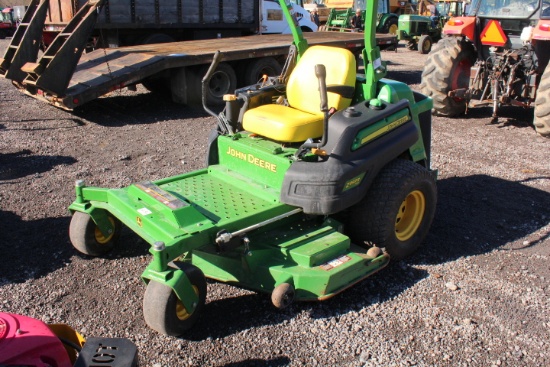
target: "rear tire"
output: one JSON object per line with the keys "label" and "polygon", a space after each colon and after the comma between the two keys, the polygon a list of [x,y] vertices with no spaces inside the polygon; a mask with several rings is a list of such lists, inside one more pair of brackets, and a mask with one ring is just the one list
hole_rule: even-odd
{"label": "rear tire", "polygon": [[534,121],[534,125],[536,130],[539,135],[546,137],[550,137],[550,62],[546,68],[541,78],[537,92],[537,96],[535,102]]}
{"label": "rear tire", "polygon": [[256,84],[264,75],[271,76],[277,76],[281,74],[282,68],[280,64],[272,57],[263,57],[251,61],[246,68],[244,78],[244,85],[248,86]]}
{"label": "rear tire", "polygon": [[[142,84],[148,91],[156,93],[166,94],[170,92],[170,82],[168,78],[162,73],[158,73],[147,78],[141,81]],[[166,34],[162,33],[154,33],[143,38],[143,40],[139,43],[144,45],[151,44],[166,43],[175,42],[174,38]]]}
{"label": "rear tire", "polygon": [[471,43],[459,37],[445,37],[435,44],[428,57],[422,73],[422,80],[420,87],[422,93],[432,98],[435,112],[440,115],[451,117],[457,116],[465,112],[467,101],[462,98],[449,97],[447,92],[461,88],[468,88],[469,84],[470,70],[476,59],[475,51]]}
{"label": "rear tire", "polygon": [[398,22],[396,18],[392,18],[388,20],[384,26],[384,33],[390,34],[393,35],[397,35],[398,29]]}
{"label": "rear tire", "polygon": [[363,200],[351,208],[348,217],[352,219],[346,226],[346,232],[354,243],[361,245],[365,243],[382,247],[394,258],[399,259],[405,258],[415,252],[427,235],[435,213],[437,198],[437,191],[435,179],[427,169],[411,161],[396,159],[381,170]]}
{"label": "rear tire", "polygon": [[207,288],[206,281],[204,275],[200,269],[190,264],[181,264],[180,268],[186,275],[189,279],[195,292],[199,298],[199,302],[192,313],[187,312],[183,304],[178,298],[172,288],[164,284],[151,280],[147,286],[144,297],[143,304],[143,310],[144,318],[148,326],[160,333],[171,336],[177,336],[181,335],[191,328],[197,322],[205,303]]}
{"label": "rear tire", "polygon": [[[232,93],[235,91],[237,83],[237,78],[234,70],[228,63],[220,63],[210,79],[206,93],[206,103],[209,105],[219,105],[223,104],[223,95]],[[200,106],[202,103],[202,80],[208,70],[210,65],[204,65],[197,67],[191,67],[187,68],[187,84],[189,89],[187,101],[188,105]]]}
{"label": "rear tire", "polygon": [[121,230],[121,222],[116,218],[108,213],[108,219],[111,223],[113,227],[112,232],[106,236],[100,231],[98,227],[92,219],[89,214],[76,211],[73,215],[70,223],[69,232],[69,236],[72,244],[78,251],[86,255],[93,256],[100,256],[105,254],[112,250],[118,241]]}

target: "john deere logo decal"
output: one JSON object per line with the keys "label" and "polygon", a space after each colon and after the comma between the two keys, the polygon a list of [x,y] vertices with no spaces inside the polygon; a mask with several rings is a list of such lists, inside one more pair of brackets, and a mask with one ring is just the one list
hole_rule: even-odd
{"label": "john deere logo decal", "polygon": [[229,146],[226,153],[231,156],[242,160],[274,173],[278,172],[277,171],[277,165],[267,161],[259,158],[250,153],[245,153],[237,150]]}

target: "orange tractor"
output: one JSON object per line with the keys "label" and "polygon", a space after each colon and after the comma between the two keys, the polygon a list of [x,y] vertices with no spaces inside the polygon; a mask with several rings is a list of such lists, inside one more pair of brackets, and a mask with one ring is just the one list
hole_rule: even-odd
{"label": "orange tractor", "polygon": [[469,7],[466,16],[452,18],[444,25],[443,32],[444,38],[435,45],[429,55],[422,74],[421,91],[433,99],[434,113],[444,116],[453,117],[465,113],[469,107],[492,106],[493,112],[493,122],[498,122],[498,111],[501,106],[508,105],[525,108],[534,107],[534,127],[540,135],[550,137],[550,68],[548,64],[550,57],[550,0],[537,0],[529,2],[514,0],[474,0]]}

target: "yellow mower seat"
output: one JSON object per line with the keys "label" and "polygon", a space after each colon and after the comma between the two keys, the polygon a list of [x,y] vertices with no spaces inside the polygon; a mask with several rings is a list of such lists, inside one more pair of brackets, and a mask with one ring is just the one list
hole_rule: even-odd
{"label": "yellow mower seat", "polygon": [[[320,110],[320,96],[318,88],[318,79],[315,74],[315,64],[324,64],[326,69],[326,85],[334,85],[355,86],[356,72],[356,63],[354,55],[347,49],[325,46],[312,46],[307,49],[290,75],[286,88],[286,95],[290,107],[277,104],[268,104],[246,111],[243,117],[243,128],[247,131],[281,142],[301,142],[311,138],[317,138],[323,136],[323,114]],[[336,93],[328,92],[328,107],[340,110],[350,106],[351,99],[345,98]]]}

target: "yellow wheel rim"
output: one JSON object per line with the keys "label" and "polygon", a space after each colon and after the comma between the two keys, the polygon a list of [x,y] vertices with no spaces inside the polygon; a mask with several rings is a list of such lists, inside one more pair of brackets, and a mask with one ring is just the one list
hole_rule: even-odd
{"label": "yellow wheel rim", "polygon": [[109,235],[108,236],[104,236],[100,229],[96,226],[94,231],[95,235],[95,240],[100,244],[107,244],[113,237],[115,233],[115,222],[113,218],[112,217],[108,217],[109,220],[113,229]]}
{"label": "yellow wheel rim", "polygon": [[395,229],[396,237],[401,241],[407,241],[416,233],[422,222],[426,206],[426,202],[424,194],[421,191],[415,190],[408,195],[402,203],[397,214],[395,224]]}
{"label": "yellow wheel rim", "polygon": [[396,35],[398,30],[398,25],[396,24],[392,24],[391,26],[390,24],[389,30],[389,34]]}
{"label": "yellow wheel rim", "polygon": [[[176,315],[182,322],[190,317],[193,314],[188,312],[181,300],[177,299],[176,308]],[[199,292],[197,287],[193,285],[193,290],[198,297],[199,293]]]}

